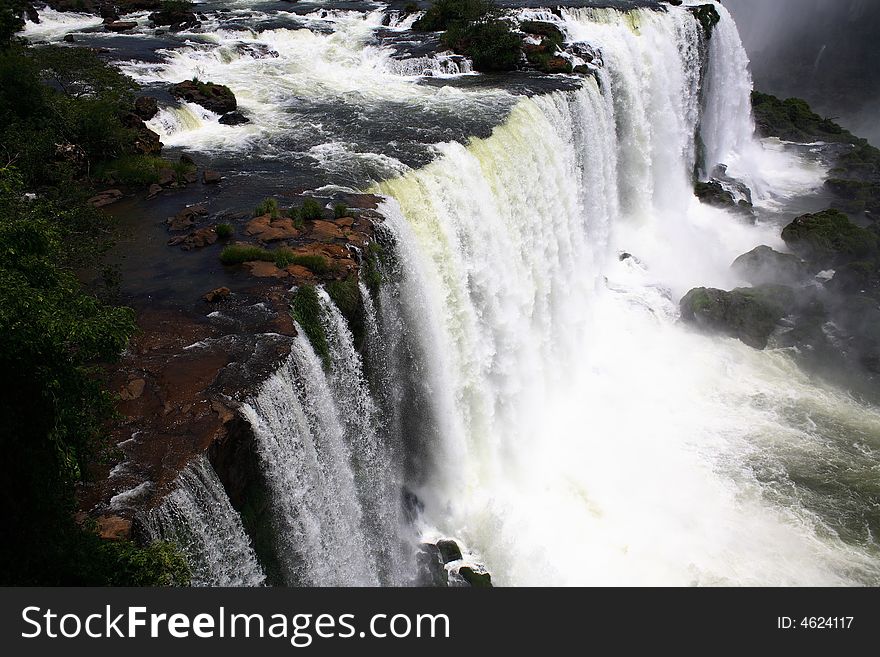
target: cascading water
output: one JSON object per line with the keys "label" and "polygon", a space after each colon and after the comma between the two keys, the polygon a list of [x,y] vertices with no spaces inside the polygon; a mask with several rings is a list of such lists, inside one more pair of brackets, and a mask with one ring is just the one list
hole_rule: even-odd
{"label": "cascading water", "polygon": [[362,362],[344,318],[325,292],[320,291],[321,321],[327,338],[328,354],[327,370],[300,328],[287,364],[267,381],[260,393],[242,409],[257,435],[258,450],[268,482],[278,547],[285,583],[293,585],[350,585],[406,584],[411,576],[407,566],[411,559],[401,542],[404,534],[400,500],[401,481],[392,444],[386,440],[371,393],[363,376]]}
{"label": "cascading water", "polygon": [[[823,504],[821,488],[806,486],[805,459],[789,461],[796,450],[827,452],[807,469],[814,477],[828,464],[828,442],[850,455],[833,463],[837,473],[853,466],[863,473],[870,458],[845,447],[852,440],[876,455],[880,415],[807,379],[783,353],[756,352],[735,341],[693,334],[677,323],[677,300],[693,285],[735,286],[728,264],[758,243],[778,244],[777,228],[746,225],[732,216],[697,203],[688,189],[698,106],[695,29],[684,12],[579,10],[562,12],[569,36],[588,39],[602,50],[607,69],[599,86],[589,81],[578,91],[522,100],[489,139],[442,145],[439,160],[377,187],[389,199],[383,209],[398,243],[405,321],[429,356],[420,365],[432,391],[431,408],[440,443],[432,451],[428,476],[416,492],[425,503],[424,533],[459,536],[490,567],[497,581],[507,584],[832,584],[878,582],[877,545],[868,527],[855,542],[842,537],[859,533]],[[850,483],[855,525],[867,521],[857,502],[870,492],[870,474]],[[821,180],[821,173],[807,168],[778,183],[804,191]],[[746,121],[725,129],[744,131],[723,143],[757,149]],[[724,35],[710,56],[726,57]],[[710,96],[707,108],[725,102]],[[708,94],[728,93],[716,84]]]}
{"label": "cascading water", "polygon": [[152,510],[145,524],[154,538],[172,541],[184,552],[190,566],[193,586],[259,586],[264,583],[265,577],[237,513],[231,506],[225,490],[207,459],[201,457],[180,474],[175,488],[156,509]]}
{"label": "cascading water", "polygon": [[[822,167],[754,140],[747,59],[729,13],[715,2],[721,20],[707,42],[689,8],[521,10],[521,17],[555,22],[570,41],[587,43],[599,56],[579,88],[520,97],[502,90],[419,84],[410,75],[468,73],[466,62],[439,57],[401,59],[371,38],[384,14],[334,11],[295,17],[296,26],[246,30],[225,26],[162,55],[163,62],[126,62],[122,68],[142,83],[164,85],[197,76],[231,85],[251,124],[231,128],[193,105],[164,110],[152,122],[167,144],[211,152],[258,153],[268,158],[307,154],[328,173],[357,170],[345,183],[376,179],[393,253],[378,290],[361,285],[365,348],[358,354],[351,330],[324,290],[317,290],[327,353],[319,355],[300,329],[288,360],[241,409],[253,427],[268,494],[280,581],[297,585],[407,584],[413,580],[416,539],[453,536],[503,584],[876,584],[880,581],[876,480],[880,413],[806,377],[784,351],[757,352],[734,340],[695,334],[678,323],[678,301],[692,286],[734,287],[741,284],[728,265],[760,243],[783,249],[778,225],[752,224],[694,199],[691,178],[702,152],[703,177],[720,165],[752,188],[756,206],[771,210],[782,200],[820,186]],[[181,475],[180,486],[152,516],[157,536],[178,539],[196,567],[198,583],[263,583],[263,573],[210,465],[201,462]],[[435,160],[412,170],[397,150],[448,132],[420,132],[422,118],[457,126],[463,117],[483,115],[504,120],[485,138],[427,146]],[[416,494],[414,529],[401,506],[404,489]],[[418,128],[385,140],[388,119]],[[415,16],[393,18],[389,30],[407,30]],[[361,120],[372,122],[363,135],[344,132]],[[44,25],[47,35],[76,28]],[[378,133],[388,152],[365,139]]]}

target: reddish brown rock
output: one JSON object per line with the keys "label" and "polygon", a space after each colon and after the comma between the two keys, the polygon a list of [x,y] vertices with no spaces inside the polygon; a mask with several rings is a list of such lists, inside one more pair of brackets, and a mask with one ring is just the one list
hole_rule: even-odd
{"label": "reddish brown rock", "polygon": [[156,183],[150,185],[148,189],[148,198],[153,198],[158,195],[162,191],[162,187]]}
{"label": "reddish brown rock", "polygon": [[121,199],[123,195],[121,191],[117,189],[111,189],[100,193],[88,199],[88,203],[94,207],[99,208],[115,202]]}
{"label": "reddish brown rock", "polygon": [[227,298],[231,292],[229,288],[225,287],[221,287],[215,289],[208,293],[203,297],[206,302],[211,303],[215,303]]}
{"label": "reddish brown rock", "polygon": [[176,183],[177,180],[175,172],[170,168],[163,168],[158,171],[158,184],[163,187],[169,186]]}
{"label": "reddish brown rock", "polygon": [[105,29],[109,31],[118,33],[125,32],[129,31],[137,27],[137,22],[131,21],[124,21],[118,20],[112,22],[105,25]]}
{"label": "reddish brown rock", "polygon": [[245,228],[245,233],[258,239],[263,242],[267,242],[290,239],[293,239],[299,236],[300,232],[294,225],[293,219],[287,218],[273,218],[267,214],[255,218],[248,222]]}
{"label": "reddish brown rock", "polygon": [[178,236],[173,238],[168,241],[168,245],[173,246],[179,245],[184,250],[190,250],[196,248],[201,248],[216,243],[218,236],[214,227],[205,227],[192,232],[184,236]]}
{"label": "reddish brown rock", "polygon": [[344,235],[338,226],[331,222],[320,220],[312,221],[309,234],[314,239],[321,241],[328,241],[336,239],[343,239]]}
{"label": "reddish brown rock", "polygon": [[143,393],[146,383],[146,381],[142,378],[138,378],[127,383],[120,392],[120,398],[127,401],[134,400],[140,397]]}
{"label": "reddish brown rock", "polygon": [[109,516],[101,516],[96,519],[98,532],[101,538],[105,540],[126,540],[131,537],[132,521],[115,515]]}
{"label": "reddish brown rock", "polygon": [[215,171],[209,170],[205,170],[203,173],[203,184],[218,184],[222,178],[221,174]]}
{"label": "reddish brown rock", "polygon": [[260,278],[282,278],[288,275],[286,271],[279,268],[272,262],[260,261],[245,262],[244,265],[249,271],[251,275]]}
{"label": "reddish brown rock", "polygon": [[201,204],[185,207],[173,217],[169,218],[166,222],[172,231],[180,231],[185,230],[193,226],[201,218],[208,214],[207,208]]}

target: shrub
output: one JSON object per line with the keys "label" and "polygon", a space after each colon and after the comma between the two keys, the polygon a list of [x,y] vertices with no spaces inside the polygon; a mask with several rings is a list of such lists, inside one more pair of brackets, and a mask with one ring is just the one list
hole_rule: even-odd
{"label": "shrub", "polygon": [[215,231],[219,238],[224,240],[228,239],[232,237],[234,233],[234,229],[232,225],[228,223],[224,223],[216,226]]}
{"label": "shrub", "polygon": [[323,310],[315,287],[311,285],[303,285],[296,289],[291,302],[291,309],[294,319],[299,323],[326,369],[332,366],[326,334],[323,324]]}
{"label": "shrub", "polygon": [[225,265],[236,265],[254,261],[274,262],[280,269],[292,265],[299,265],[307,268],[317,274],[326,274],[331,270],[326,258],[322,256],[313,254],[299,255],[288,249],[269,250],[253,245],[230,245],[223,249],[220,255],[221,262]]}
{"label": "shrub", "polygon": [[349,209],[346,204],[342,203],[338,203],[333,206],[334,217],[338,219],[349,215]]}
{"label": "shrub", "polygon": [[366,317],[357,277],[350,276],[344,280],[335,280],[326,284],[325,288],[331,299],[345,318],[351,331],[355,347],[358,351],[362,348],[366,330]]}
{"label": "shrub", "polygon": [[257,206],[254,211],[254,216],[270,215],[273,220],[279,217],[279,205],[276,199],[272,198],[267,198]]}
{"label": "shrub", "polygon": [[174,171],[177,183],[182,183],[186,182],[186,175],[195,172],[197,168],[194,164],[182,161],[177,161],[170,164],[171,169]]}
{"label": "shrub", "polygon": [[435,0],[429,9],[414,23],[413,28],[418,31],[437,31],[446,30],[455,25],[462,25],[482,19],[496,8],[492,0]]}
{"label": "shrub", "polygon": [[113,182],[128,185],[148,185],[158,182],[158,171],[169,166],[168,162],[160,158],[144,155],[127,155],[99,165],[95,168],[94,177],[99,180],[106,182]]}
{"label": "shrub", "polygon": [[465,26],[457,25],[450,28],[442,37],[443,43],[457,53],[466,55],[471,58],[476,69],[482,71],[506,71],[515,69],[521,59],[522,39],[512,31],[510,25],[502,20],[492,20],[487,22],[480,22]]}
{"label": "shrub", "polygon": [[310,198],[306,198],[300,211],[301,216],[305,220],[320,220],[323,216],[323,209],[319,203],[314,199]]}

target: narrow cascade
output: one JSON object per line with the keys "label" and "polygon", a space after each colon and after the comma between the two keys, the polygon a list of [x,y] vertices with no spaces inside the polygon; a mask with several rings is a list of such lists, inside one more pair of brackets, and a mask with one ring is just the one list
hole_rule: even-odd
{"label": "narrow cascade", "polygon": [[[741,45],[726,11],[708,49],[686,7],[666,11],[562,10],[567,37],[587,41],[601,49],[605,67],[578,90],[522,99],[489,138],[438,145],[439,157],[429,165],[376,185],[400,260],[391,283],[414,358],[393,363],[413,370],[394,375],[430,392],[399,396],[402,403],[419,399],[418,415],[425,453],[412,488],[425,507],[420,526],[424,534],[460,537],[473,558],[486,564],[500,584],[664,584],[681,585],[878,583],[877,548],[857,499],[871,487],[865,456],[847,447],[878,435],[880,415],[838,392],[821,387],[801,373],[785,352],[757,352],[736,341],[697,334],[678,323],[678,301],[692,286],[736,287],[729,263],[758,244],[780,245],[777,227],[752,224],[695,200],[691,187],[700,110],[738,102],[749,82],[737,58]],[[714,157],[750,167],[776,188],[802,194],[821,184],[823,171],[795,156],[766,152],[750,136],[748,113],[729,105],[733,123],[709,140]],[[826,468],[865,475],[847,478],[854,494],[830,500],[818,482]],[[704,68],[711,79],[733,76],[735,85],[699,84]]]}
{"label": "narrow cascade", "polygon": [[265,383],[260,393],[242,409],[256,432],[259,453],[269,486],[278,551],[286,584],[329,586],[337,585],[366,586],[408,583],[411,550],[404,549],[400,475],[395,468],[400,459],[392,455],[393,444],[385,435],[377,407],[363,373],[363,363],[345,319],[323,290],[319,290],[321,321],[327,340],[329,359],[327,370],[300,327],[287,363]]}
{"label": "narrow cascade", "polygon": [[259,586],[264,584],[265,577],[237,513],[232,507],[222,485],[207,458],[202,457],[193,463],[179,475],[176,488],[165,498],[160,506],[150,512],[146,525],[153,538],[172,541],[180,547],[186,555],[191,570],[193,586]]}

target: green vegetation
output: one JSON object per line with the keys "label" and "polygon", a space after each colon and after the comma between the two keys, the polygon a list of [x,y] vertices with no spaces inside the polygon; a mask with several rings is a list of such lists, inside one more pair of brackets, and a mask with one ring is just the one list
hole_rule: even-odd
{"label": "green vegetation", "polygon": [[378,303],[379,295],[382,282],[382,264],[385,254],[383,247],[376,242],[371,242],[368,246],[364,255],[360,270],[360,277],[366,286],[375,303]]}
{"label": "green vegetation", "polygon": [[691,13],[695,16],[701,27],[707,39],[711,39],[714,28],[720,21],[720,16],[715,6],[709,4],[705,5],[693,6],[688,8]]}
{"label": "green vegetation", "polygon": [[272,198],[267,198],[257,206],[254,211],[254,216],[256,217],[265,215],[269,215],[274,220],[280,216],[279,205],[276,199]]}
{"label": "green vegetation", "polygon": [[466,55],[472,59],[475,69],[482,71],[508,71],[516,68],[521,58],[522,48],[521,38],[512,30],[509,23],[503,20],[487,20],[464,25],[454,24],[442,36],[443,43],[457,53]]}
{"label": "green vegetation", "polygon": [[783,230],[782,236],[787,245],[796,253],[811,262],[824,267],[832,267],[843,263],[876,257],[878,252],[878,239],[874,233],[851,222],[847,216],[839,211],[831,209],[820,213],[805,215],[796,219]]}
{"label": "green vegetation", "polygon": [[149,185],[159,181],[159,171],[166,168],[170,168],[171,164],[161,158],[145,155],[132,154],[124,156],[108,162],[101,163],[95,167],[93,176],[95,180],[112,184],[137,185]]}
{"label": "green vegetation", "polygon": [[783,100],[769,94],[753,91],[752,96],[752,104],[758,130],[764,136],[775,136],[785,140],[804,142],[819,140],[830,142],[839,142],[855,144],[865,142],[857,138],[830,119],[821,117],[813,112],[807,102],[798,98],[790,98]]}
{"label": "green vegetation", "polygon": [[231,224],[227,223],[217,224],[215,231],[220,239],[225,240],[229,239],[233,236],[234,232],[234,228]]}
{"label": "green vegetation", "polygon": [[325,257],[313,254],[299,255],[287,249],[268,250],[254,245],[230,245],[223,249],[220,255],[221,262],[225,265],[238,265],[247,262],[262,261],[275,263],[280,269],[292,265],[299,265],[307,268],[317,274],[325,274],[330,271],[330,267]]}
{"label": "green vegetation", "polygon": [[326,334],[322,321],[324,312],[319,299],[316,288],[312,285],[303,285],[296,289],[291,302],[291,308],[294,319],[299,323],[326,369],[332,366]]}
{"label": "green vegetation", "polygon": [[441,31],[481,20],[494,10],[494,3],[490,0],[435,0],[430,8],[413,25],[413,29],[419,31]]}
{"label": "green vegetation", "polygon": [[345,217],[350,215],[349,209],[346,204],[342,203],[338,203],[333,206],[334,217],[337,219]]}
{"label": "green vegetation", "polygon": [[303,220],[320,220],[323,216],[323,209],[318,201],[312,198],[306,198],[300,211],[300,215]]}
{"label": "green vegetation", "polygon": [[346,319],[352,334],[355,348],[361,351],[366,333],[366,317],[357,277],[350,276],[344,280],[335,280],[326,284],[325,288],[331,299]]}

